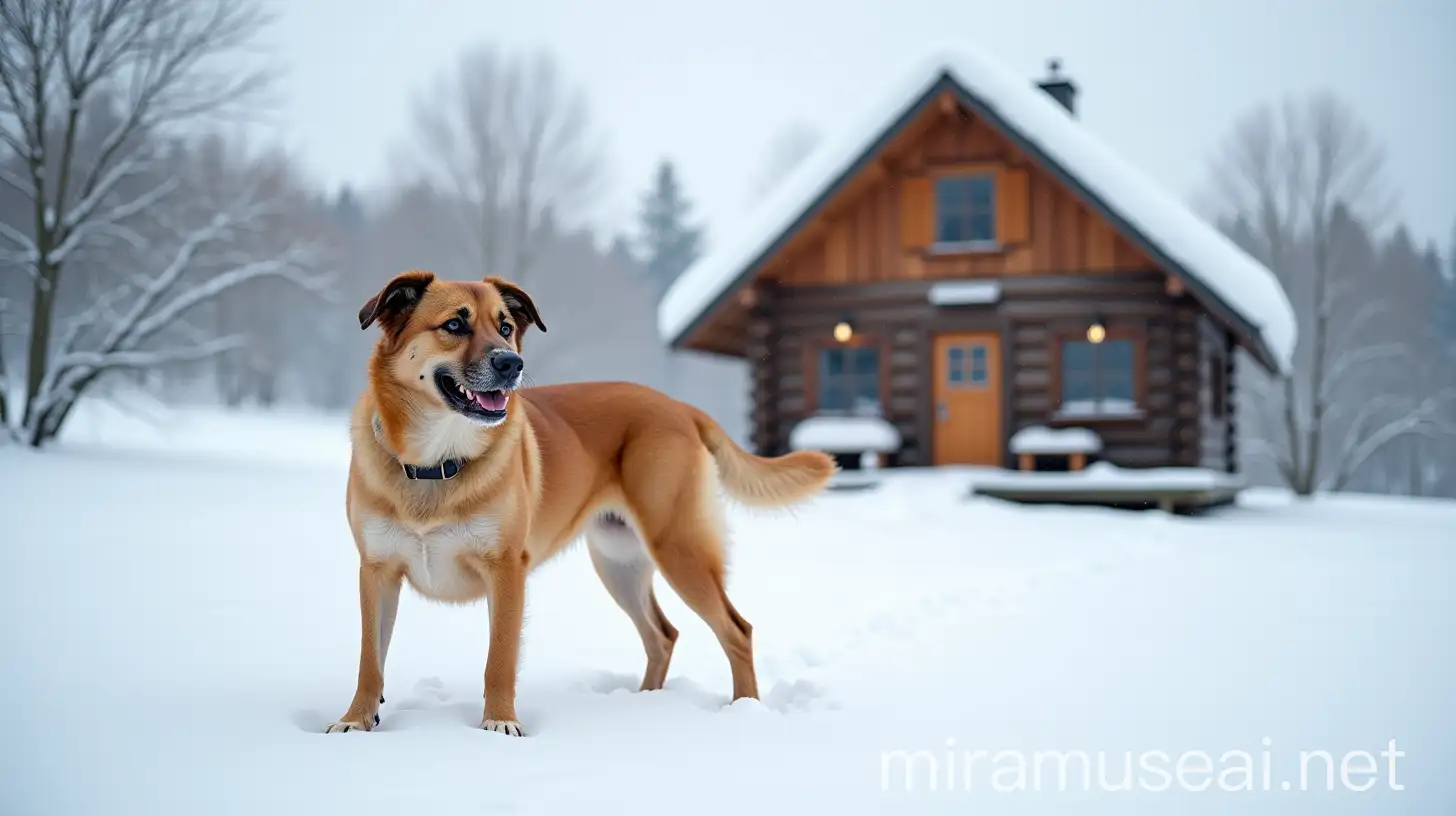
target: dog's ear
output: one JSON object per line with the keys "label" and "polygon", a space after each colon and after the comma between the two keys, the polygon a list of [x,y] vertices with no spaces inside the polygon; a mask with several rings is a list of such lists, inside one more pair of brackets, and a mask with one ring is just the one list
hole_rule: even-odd
{"label": "dog's ear", "polygon": [[535,325],[544,333],[547,329],[531,297],[522,288],[497,277],[488,277],[484,281],[495,287],[502,297],[508,309],[517,322],[523,327],[527,325]]}
{"label": "dog's ear", "polygon": [[367,329],[377,320],[387,331],[399,328],[418,304],[428,286],[435,278],[433,273],[421,270],[412,270],[397,275],[376,295],[368,300],[361,309],[358,316],[361,330]]}

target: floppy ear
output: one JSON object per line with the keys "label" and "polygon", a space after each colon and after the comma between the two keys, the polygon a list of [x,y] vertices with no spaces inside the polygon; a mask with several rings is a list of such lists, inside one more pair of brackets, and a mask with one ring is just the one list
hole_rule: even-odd
{"label": "floppy ear", "polygon": [[418,304],[426,289],[435,277],[433,273],[421,270],[412,270],[397,275],[376,295],[368,300],[361,309],[358,316],[361,330],[366,329],[378,320],[386,330],[399,327]]}
{"label": "floppy ear", "polygon": [[536,325],[543,333],[547,330],[530,296],[521,288],[498,277],[489,277],[484,280],[495,287],[502,297],[508,309],[517,322],[526,325]]}

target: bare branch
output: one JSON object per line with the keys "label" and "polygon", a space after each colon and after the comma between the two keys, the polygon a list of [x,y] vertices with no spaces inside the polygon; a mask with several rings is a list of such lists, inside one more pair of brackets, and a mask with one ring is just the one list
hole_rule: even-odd
{"label": "bare branch", "polygon": [[0,163],[0,182],[4,183],[25,198],[30,200],[36,193],[36,189],[32,181],[25,178],[4,166]]}
{"label": "bare branch", "polygon": [[1331,349],[1348,349],[1355,346],[1359,338],[1368,331],[1373,321],[1380,317],[1388,316],[1391,310],[1391,303],[1386,300],[1373,300],[1362,304],[1352,317],[1342,322],[1341,333],[1331,340]]}
{"label": "bare branch", "polygon": [[19,247],[18,251],[14,250],[7,251],[9,255],[13,256],[17,263],[23,262],[27,264],[33,264],[39,257],[38,249],[31,237],[0,221],[0,237],[9,240]]}
{"label": "bare branch", "polygon": [[188,350],[200,347],[194,343],[174,348],[142,349],[142,345],[189,311],[249,281],[270,277],[285,279],[307,290],[322,291],[329,283],[328,277],[313,272],[312,266],[318,259],[312,247],[294,246],[279,257],[259,260],[229,270],[183,290],[159,305],[158,301],[172,289],[206,242],[216,240],[227,219],[217,218],[179,247],[173,260],[138,298],[133,306],[115,321],[97,350],[79,351],[70,348],[82,330],[97,324],[97,317],[110,308],[110,302],[98,302],[74,322],[62,348],[52,361],[48,379],[36,403],[38,417],[73,394],[78,382],[115,368],[137,368],[205,358],[238,347],[239,339],[229,339],[227,345],[194,357]]}
{"label": "bare branch", "polygon": [[[67,386],[74,396],[94,380],[99,368],[80,361],[121,358],[128,366],[167,319],[211,297],[183,277],[202,275],[219,261],[194,255],[199,231],[162,213],[185,210],[172,199],[185,187],[199,188],[175,171],[202,124],[254,109],[274,72],[250,53],[271,17],[262,0],[0,0],[0,140],[24,167],[0,166],[0,183],[29,202],[32,225],[0,224],[0,260],[25,266],[34,279],[28,342],[23,424],[32,444],[56,430],[69,408],[56,400],[62,376],[91,371]],[[62,327],[55,314],[67,268],[79,257],[92,274],[108,274],[123,284]],[[232,211],[230,229],[200,236],[202,243],[242,240],[269,215]],[[166,242],[176,250],[154,275],[153,252],[167,253]],[[58,344],[50,340],[53,329],[63,333]],[[277,255],[290,268],[296,259]]]}
{"label": "bare branch", "polygon": [[[149,190],[127,201],[118,203],[105,212],[94,216],[90,211],[68,228],[64,238],[51,252],[49,258],[53,263],[64,263],[68,256],[89,240],[100,233],[125,234],[125,228],[121,226],[123,222],[152,208],[178,188],[177,179],[170,177],[162,180]],[[79,212],[82,205],[78,205],[77,210],[73,210],[73,215]]]}
{"label": "bare branch", "polygon": [[[1363,452],[1373,418],[1362,414],[1351,429],[1343,424],[1360,388],[1372,388],[1383,371],[1377,363],[1414,357],[1416,344],[1404,327],[1377,326],[1377,320],[1393,310],[1373,265],[1368,231],[1387,216],[1392,198],[1386,186],[1384,151],[1349,106],[1332,94],[1321,93],[1261,106],[1238,119],[1213,162],[1210,178],[1213,218],[1238,229],[1238,237],[1272,268],[1285,288],[1299,320],[1300,348],[1293,373],[1281,380],[1283,455],[1275,456],[1289,485],[1303,495],[1334,478],[1343,484],[1343,466],[1352,447]],[[1420,393],[1404,394],[1405,403],[1419,403]],[[1345,435],[1345,446],[1331,449],[1330,441]],[[1412,391],[1428,386],[1412,381]]]}
{"label": "bare branch", "polygon": [[1363,366],[1380,361],[1409,359],[1412,355],[1412,350],[1406,343],[1386,343],[1376,345],[1357,347],[1339,356],[1328,364],[1328,373],[1324,380],[1322,389],[1318,396],[1319,400],[1327,404],[1333,396],[1346,382],[1348,378]]}
{"label": "bare branch", "polygon": [[414,99],[411,165],[418,179],[457,198],[455,235],[465,237],[464,250],[480,275],[500,274],[520,281],[534,262],[540,230],[548,217],[583,217],[596,202],[603,164],[582,95],[566,87],[551,57],[544,53],[512,53],[488,46],[474,49]]}
{"label": "bare branch", "polygon": [[1352,438],[1359,438],[1359,442],[1346,448],[1342,460],[1334,471],[1322,484],[1322,489],[1340,490],[1360,468],[1376,454],[1395,440],[1408,435],[1417,434],[1433,438],[1438,435],[1453,435],[1453,429],[1439,420],[1441,408],[1451,400],[1451,392],[1445,392],[1425,399],[1408,411],[1400,414],[1373,430],[1369,428],[1368,412],[1352,430]]}

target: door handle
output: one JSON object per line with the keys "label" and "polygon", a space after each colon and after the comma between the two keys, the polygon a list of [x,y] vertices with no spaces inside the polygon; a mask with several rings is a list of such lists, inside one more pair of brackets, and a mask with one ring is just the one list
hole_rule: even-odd
{"label": "door handle", "polygon": [[946,421],[948,417],[948,409],[945,402],[942,401],[937,403],[936,409],[937,415],[937,421],[942,422]]}

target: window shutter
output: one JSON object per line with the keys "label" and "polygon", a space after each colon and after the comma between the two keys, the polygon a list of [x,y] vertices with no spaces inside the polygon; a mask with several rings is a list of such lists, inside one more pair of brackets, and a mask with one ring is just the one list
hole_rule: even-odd
{"label": "window shutter", "polygon": [[900,228],[902,249],[918,249],[931,245],[934,241],[934,216],[932,179],[925,177],[904,178],[900,185]]}
{"label": "window shutter", "polygon": [[1029,199],[1029,180],[1027,171],[1022,169],[1004,169],[1000,175],[997,212],[998,242],[1002,245],[1023,244],[1029,241],[1030,204]]}

